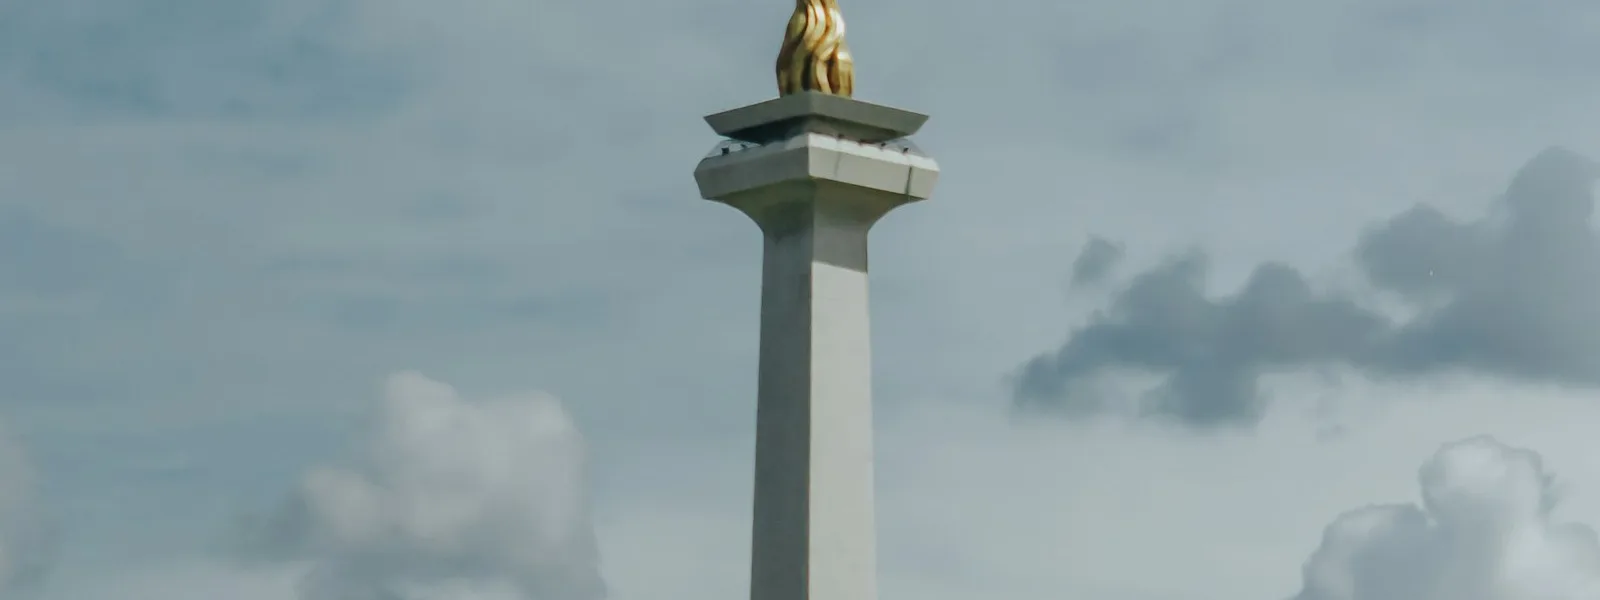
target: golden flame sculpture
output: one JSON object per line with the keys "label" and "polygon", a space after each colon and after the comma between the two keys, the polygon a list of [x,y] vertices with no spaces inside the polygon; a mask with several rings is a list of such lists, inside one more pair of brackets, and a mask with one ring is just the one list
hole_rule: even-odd
{"label": "golden flame sculpture", "polygon": [[853,95],[853,63],[845,39],[845,25],[836,0],[796,0],[796,7],[789,21],[785,37],[776,64],[776,73],[780,95],[789,95],[806,91],[815,91],[848,97]]}

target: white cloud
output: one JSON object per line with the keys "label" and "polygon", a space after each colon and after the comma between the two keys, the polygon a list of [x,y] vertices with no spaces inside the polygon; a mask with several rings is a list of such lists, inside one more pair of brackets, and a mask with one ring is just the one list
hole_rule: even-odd
{"label": "white cloud", "polygon": [[1327,528],[1322,544],[1305,566],[1305,587],[1298,600],[1592,600],[1600,597],[1600,540],[1589,526],[1554,522],[1549,513],[1555,502],[1550,475],[1538,453],[1505,445],[1485,435],[1447,444],[1420,471],[1423,504],[1371,506],[1346,513]]}
{"label": "white cloud", "polygon": [[310,469],[284,509],[251,534],[262,545],[252,548],[286,562],[309,561],[302,592],[308,600],[388,599],[449,590],[464,590],[545,600],[587,600],[604,596],[589,511],[582,440],[558,400],[536,393],[492,402],[469,402],[447,385],[410,372],[391,376],[376,428],[351,460]]}

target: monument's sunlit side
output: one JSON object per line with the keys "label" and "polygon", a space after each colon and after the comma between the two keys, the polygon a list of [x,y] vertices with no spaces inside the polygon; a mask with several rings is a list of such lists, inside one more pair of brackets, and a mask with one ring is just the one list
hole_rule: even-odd
{"label": "monument's sunlit side", "polygon": [[751,600],[875,600],[877,595],[868,284],[868,234],[872,225],[896,206],[928,198],[938,177],[938,165],[906,140],[926,121],[927,116],[855,100],[853,66],[836,0],[798,0],[776,65],[779,98],[705,117],[715,132],[728,138],[697,166],[695,176],[703,197],[736,207],[757,223],[764,235],[751,588]]}

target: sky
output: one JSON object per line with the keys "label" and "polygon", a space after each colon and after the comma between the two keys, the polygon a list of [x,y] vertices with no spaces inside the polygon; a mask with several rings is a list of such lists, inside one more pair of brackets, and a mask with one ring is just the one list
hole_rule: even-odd
{"label": "sky", "polygon": [[[744,216],[698,197],[691,170],[718,141],[700,117],[773,97],[772,63],[790,7],[785,1],[55,0],[6,4],[0,24],[0,597],[36,600],[630,600],[731,599],[747,596],[760,237]],[[861,98],[932,115],[916,142],[944,169],[935,198],[894,212],[873,230],[873,311],[881,595],[928,598],[1206,600],[1600,600],[1600,444],[1600,247],[1591,221],[1598,141],[1600,5],[1573,0],[1081,1],[842,0]]]}

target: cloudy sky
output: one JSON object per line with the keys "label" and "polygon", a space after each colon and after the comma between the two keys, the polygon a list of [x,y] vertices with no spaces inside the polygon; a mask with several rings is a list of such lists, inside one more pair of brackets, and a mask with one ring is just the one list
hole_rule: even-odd
{"label": "cloudy sky", "polygon": [[[785,1],[53,0],[5,3],[0,20],[0,596],[57,600],[735,599],[746,596],[760,237],[743,215],[697,198],[690,172],[717,140],[699,117],[773,96],[770,66],[790,6]],[[919,142],[945,169],[935,200],[893,214],[874,231],[874,315],[883,593],[884,597],[1175,600],[1595,600],[1600,591],[1600,442],[1600,246],[1590,223],[1600,101],[1600,4],[1579,0],[1081,1],[844,0],[861,98],[932,114]]]}

